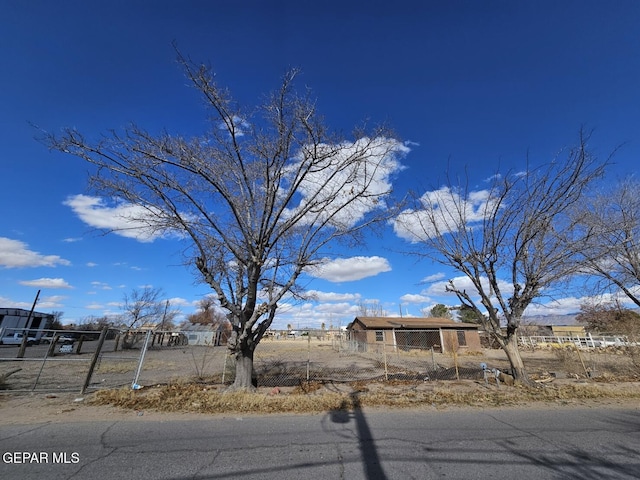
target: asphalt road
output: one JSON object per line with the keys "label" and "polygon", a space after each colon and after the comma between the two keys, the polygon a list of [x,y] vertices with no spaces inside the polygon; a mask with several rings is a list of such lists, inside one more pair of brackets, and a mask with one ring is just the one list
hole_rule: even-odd
{"label": "asphalt road", "polygon": [[466,479],[581,479],[640,479],[640,409],[575,408],[563,407],[558,409],[450,411],[422,410],[386,412],[376,411],[336,412],[319,415],[197,417],[187,420],[157,421],[143,418],[81,423],[47,423],[35,425],[1,426],[0,431],[0,479],[266,479]]}

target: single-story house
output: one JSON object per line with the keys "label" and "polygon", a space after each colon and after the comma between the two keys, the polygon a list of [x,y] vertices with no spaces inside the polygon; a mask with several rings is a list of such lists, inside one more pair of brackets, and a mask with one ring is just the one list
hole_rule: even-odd
{"label": "single-story house", "polygon": [[438,352],[445,353],[451,353],[455,351],[481,351],[481,345],[478,330],[478,325],[469,323],[460,323],[446,318],[430,317],[419,318],[413,317],[363,317],[355,318],[347,327],[350,340],[363,344],[381,344],[405,350],[414,349],[433,349]]}

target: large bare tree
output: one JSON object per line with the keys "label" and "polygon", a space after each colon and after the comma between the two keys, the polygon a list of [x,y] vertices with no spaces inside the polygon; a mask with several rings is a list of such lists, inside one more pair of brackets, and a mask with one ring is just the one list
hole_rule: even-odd
{"label": "large bare tree", "polygon": [[507,355],[514,378],[524,383],[529,381],[517,344],[517,331],[526,308],[535,300],[551,293],[553,289],[576,272],[575,258],[582,245],[569,214],[569,208],[581,200],[587,186],[602,174],[607,162],[600,162],[588,152],[586,143],[589,137],[581,134],[578,146],[568,150],[566,156],[543,166],[492,177],[488,188],[481,191],[470,191],[467,185],[449,185],[415,198],[414,208],[403,211],[395,221],[396,233],[418,246],[417,253],[451,267],[463,276],[448,281],[447,290],[455,294],[465,309],[470,309]]}
{"label": "large bare tree", "polygon": [[216,83],[210,68],[195,63],[179,54],[179,61],[192,85],[202,94],[209,112],[209,127],[205,134],[188,138],[167,133],[154,135],[135,125],[92,142],[74,129],[68,129],[60,136],[47,136],[47,142],[54,149],[80,157],[98,167],[91,184],[99,192],[140,208],[127,210],[132,228],[143,226],[149,236],[173,231],[189,240],[192,248],[188,254],[199,275],[215,292],[222,308],[228,311],[234,329],[228,344],[236,362],[234,389],[253,389],[253,351],[276,316],[278,302],[286,297],[299,295],[298,280],[301,274],[331,254],[330,245],[337,241],[361,241],[363,229],[388,218],[392,211],[385,201],[391,191],[391,178],[401,167],[399,160],[409,150],[385,129],[379,128],[367,133],[358,130],[350,140],[331,132],[324,123],[307,91],[299,95],[293,85],[297,70],[291,70],[284,75],[280,87],[252,111],[242,109],[225,89]]}
{"label": "large bare tree", "polygon": [[585,247],[581,252],[586,274],[596,278],[596,293],[606,293],[615,295],[620,292],[640,308],[640,183],[635,177],[629,177],[608,188],[591,196],[575,207],[575,220],[583,227],[586,240]]}

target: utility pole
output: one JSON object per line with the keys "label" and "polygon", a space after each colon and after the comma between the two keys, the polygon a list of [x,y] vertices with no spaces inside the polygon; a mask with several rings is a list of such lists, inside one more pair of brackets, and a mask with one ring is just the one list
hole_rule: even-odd
{"label": "utility pole", "polygon": [[28,316],[23,333],[23,339],[20,347],[18,353],[17,358],[23,358],[25,353],[28,341],[29,325],[31,319],[34,311],[41,291],[38,290],[31,309]]}

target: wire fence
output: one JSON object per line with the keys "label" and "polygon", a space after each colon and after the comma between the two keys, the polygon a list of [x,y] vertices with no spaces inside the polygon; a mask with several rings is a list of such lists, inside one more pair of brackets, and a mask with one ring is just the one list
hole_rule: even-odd
{"label": "wire fence", "polygon": [[[215,385],[229,385],[235,380],[235,360],[225,345],[189,345],[182,336],[166,332],[140,332],[127,348],[123,349],[123,331],[106,331],[101,341],[99,332],[72,332],[76,339],[71,345],[58,342],[29,346],[21,358],[17,358],[19,346],[0,345],[0,388],[7,392],[85,392],[108,388],[127,388],[184,382],[198,382]],[[428,347],[416,344],[365,343],[352,340],[342,332],[324,332],[321,336],[310,333],[296,336],[285,335],[265,337],[256,350],[253,362],[257,386],[268,387],[297,386],[305,382],[344,382],[399,381],[422,382],[457,380],[480,380],[495,369],[508,371],[508,363],[502,351],[485,349],[479,352],[455,351],[442,354],[434,344]],[[521,351],[528,370],[534,377],[548,375],[579,378],[640,376],[640,349],[634,345],[593,349],[580,349],[573,343],[561,348],[550,349],[526,348]]]}

